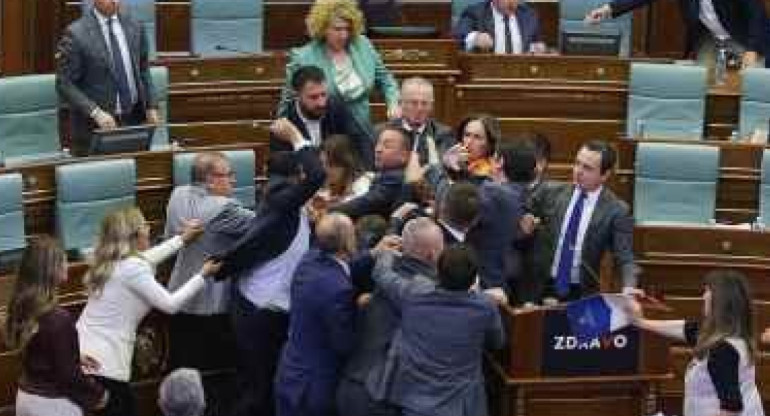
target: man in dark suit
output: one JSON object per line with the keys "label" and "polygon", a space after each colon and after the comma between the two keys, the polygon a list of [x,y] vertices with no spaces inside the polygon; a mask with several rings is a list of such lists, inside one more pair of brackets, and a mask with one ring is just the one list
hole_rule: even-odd
{"label": "man in dark suit", "polygon": [[536,51],[542,47],[539,20],[533,8],[520,0],[491,0],[468,6],[463,12],[453,29],[453,34],[462,49],[468,51],[486,51],[498,54],[518,54]]}
{"label": "man in dark suit", "polygon": [[295,126],[286,119],[278,119],[271,128],[274,134],[290,143],[295,150],[293,154],[283,155],[292,159],[283,165],[286,172],[275,172],[271,175],[266,194],[255,216],[247,225],[240,238],[232,245],[210,254],[224,262],[217,277],[237,276],[231,302],[231,311],[236,341],[237,363],[238,398],[233,414],[237,416],[272,415],[274,402],[272,391],[276,365],[287,334],[291,278],[310,244],[310,225],[303,207],[324,183],[325,174],[316,150],[309,146]]}
{"label": "man in dark suit", "polygon": [[455,138],[451,129],[433,118],[434,100],[434,91],[433,86],[427,79],[420,77],[411,77],[402,81],[400,99],[402,114],[401,118],[393,120],[390,122],[409,132],[412,140],[412,149],[419,154],[420,165],[440,163],[440,156],[455,143]]}
{"label": "man in dark suit", "polygon": [[400,204],[407,194],[404,182],[404,170],[409,159],[411,142],[406,132],[399,127],[391,125],[385,125],[379,133],[375,151],[375,160],[376,174],[368,191],[364,194],[351,200],[331,207],[332,211],[342,212],[355,220],[364,216],[373,214],[388,218],[393,210]]}
{"label": "man in dark suit", "polygon": [[277,416],[326,416],[334,414],[334,397],[341,367],[354,345],[354,333],[355,307],[349,262],[355,251],[355,231],[352,221],[343,214],[333,213],[321,218],[316,228],[316,248],[307,253],[298,267],[291,284],[291,304],[289,334],[278,369],[275,385]]}
{"label": "man in dark suit", "polygon": [[438,205],[438,215],[437,222],[442,231],[444,238],[444,242],[446,246],[464,242],[468,232],[476,222],[478,218],[480,199],[479,191],[477,186],[469,182],[457,182],[450,185]]}
{"label": "man in dark suit", "polygon": [[[770,21],[767,16],[763,1],[759,0],[679,0],[680,7],[686,26],[685,58],[693,58],[706,40],[713,39],[735,43],[743,50],[742,63],[744,67],[753,66],[765,55],[765,66],[770,67],[770,61],[766,58],[770,50]],[[597,22],[607,18],[614,18],[637,8],[651,3],[656,0],[615,0],[589,12],[586,19],[591,22]]]}
{"label": "man in dark suit", "polygon": [[75,156],[85,156],[89,153],[92,134],[95,129],[109,130],[120,126],[159,122],[156,99],[151,82],[148,59],[148,41],[140,23],[118,12],[120,0],[94,0],[94,6],[68,27],[58,45],[57,58],[57,89],[63,100],[69,104],[72,150]]}
{"label": "man in dark suit", "polygon": [[546,297],[555,296],[562,300],[573,300],[599,291],[599,277],[598,272],[602,255],[607,251],[611,251],[621,276],[624,291],[631,291],[636,285],[636,268],[633,255],[633,231],[634,221],[627,204],[619,199],[604,185],[610,176],[616,160],[616,153],[606,142],[592,141],[583,145],[577,153],[573,170],[573,184],[554,184],[541,192],[532,202],[532,214],[523,221],[522,228],[531,233],[539,219],[539,238],[545,239],[541,246],[548,248],[535,259],[538,278],[552,286],[546,290]]}
{"label": "man in dark suit", "polygon": [[400,334],[395,337],[386,364],[386,374],[390,375],[384,390],[388,401],[400,407],[403,416],[472,416],[487,415],[486,392],[482,369],[482,358],[485,348],[502,348],[504,340],[504,332],[497,304],[487,295],[472,289],[476,282],[478,269],[473,250],[461,244],[444,249],[438,261],[438,287],[404,279],[392,269],[393,253],[383,252],[379,257],[373,276],[376,285],[401,315]]}
{"label": "man in dark suit", "polygon": [[[400,316],[393,302],[387,298],[382,290],[375,288],[371,295],[371,300],[359,318],[357,338],[354,351],[344,370],[337,394],[339,414],[347,416],[386,416],[399,415],[398,409],[381,401],[387,395],[385,366],[389,349],[395,332],[400,324]],[[429,218],[421,217],[406,223],[402,237],[402,249],[403,255],[394,261],[393,270],[402,279],[431,287],[435,285],[437,260],[444,247],[441,232],[435,223]]]}
{"label": "man in dark suit", "polygon": [[[329,96],[324,72],[316,66],[309,65],[298,68],[292,75],[291,84],[295,94],[294,101],[287,105],[285,117],[295,125],[304,138],[308,138],[312,146],[320,147],[326,138],[331,135],[339,134],[348,136],[353,146],[358,152],[359,159],[363,162],[361,145],[369,143],[368,137],[357,128],[352,121],[352,117],[344,104]],[[292,151],[291,145],[272,134],[270,134],[270,149],[272,153]]]}

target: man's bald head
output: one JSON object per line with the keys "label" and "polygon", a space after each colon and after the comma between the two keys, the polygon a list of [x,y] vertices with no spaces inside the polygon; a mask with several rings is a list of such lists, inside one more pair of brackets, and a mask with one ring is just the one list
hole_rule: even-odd
{"label": "man's bald head", "polygon": [[319,249],[326,252],[340,257],[349,258],[355,251],[355,228],[351,219],[346,215],[339,213],[330,213],[323,216],[316,225],[316,238]]}
{"label": "man's bald head", "polygon": [[402,249],[404,254],[409,256],[414,257],[434,266],[437,264],[438,258],[444,247],[444,239],[440,228],[432,219],[425,217],[420,217],[407,222],[402,231]]}

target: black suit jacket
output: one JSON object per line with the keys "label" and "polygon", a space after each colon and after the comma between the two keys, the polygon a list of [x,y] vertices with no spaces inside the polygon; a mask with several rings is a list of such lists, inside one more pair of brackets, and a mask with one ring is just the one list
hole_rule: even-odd
{"label": "black suit jacket", "polygon": [[[767,54],[770,47],[770,25],[762,0],[712,0],[715,11],[722,25],[732,38],[750,51],[755,51],[761,54]],[[679,0],[680,7],[686,26],[686,40],[685,57],[691,57],[697,51],[704,35],[708,35],[709,31],[700,21],[700,0]],[[611,4],[613,18],[637,8],[651,3],[656,0],[614,0]]]}
{"label": "black suit jacket", "polygon": [[[599,272],[602,255],[606,252],[612,252],[616,265],[620,272],[624,286],[636,286],[637,269],[634,263],[633,248],[633,233],[634,221],[626,203],[616,197],[608,188],[604,187],[595,206],[582,244],[580,281],[583,295],[599,292]],[[558,244],[562,226],[575,186],[571,184],[554,184],[538,193],[532,203],[533,214],[541,219],[539,238],[545,240],[535,244],[547,248],[535,258],[537,270],[542,281],[552,281],[551,270]]]}
{"label": "black suit jacket", "polygon": [[[440,156],[447,150],[455,144],[455,135],[451,128],[433,119],[429,119],[424,130],[419,134],[413,133],[411,138],[413,142],[411,146],[415,146],[414,140],[417,140],[416,146],[421,166],[429,162],[427,140],[428,137],[432,137],[436,145],[436,149]],[[391,121],[389,123],[400,127],[404,127],[404,121],[402,117]]]}
{"label": "black suit jacket", "polygon": [[[453,29],[453,34],[461,49],[465,49],[465,40],[468,34],[475,32],[484,32],[488,34],[493,38],[493,42],[496,42],[495,35],[493,14],[491,1],[469,5],[463,12]],[[515,12],[516,20],[518,24],[522,41],[522,51],[525,53],[529,52],[531,43],[540,41],[541,37],[539,20],[533,8],[526,3],[520,2]]]}
{"label": "black suit jacket", "polygon": [[369,189],[365,194],[351,200],[332,207],[331,211],[341,212],[354,219],[369,215],[379,215],[385,218],[389,218],[390,214],[403,202],[408,198],[408,188],[404,183],[404,173],[403,169],[392,169],[377,173]]}
{"label": "black suit jacket", "polygon": [[310,147],[304,147],[294,154],[304,174],[303,179],[298,184],[285,181],[272,183],[256,215],[251,221],[245,234],[233,245],[214,255],[223,261],[223,265],[216,277],[233,276],[271,260],[285,251],[289,246],[297,233],[302,209],[305,203],[318,191],[325,181],[325,172],[321,164],[316,151]]}
{"label": "black suit jacket", "polygon": [[[97,107],[114,115],[117,96],[116,75],[112,59],[98,20],[93,11],[89,11],[68,26],[58,45],[56,77],[58,93],[69,106],[73,151],[77,155],[84,155],[88,150],[92,132],[97,127],[89,115]],[[140,113],[137,122],[144,121],[144,110],[157,107],[157,100],[153,88],[149,69],[148,44],[145,33],[140,22],[120,13],[118,17],[124,32],[131,61],[138,97],[136,112]]]}

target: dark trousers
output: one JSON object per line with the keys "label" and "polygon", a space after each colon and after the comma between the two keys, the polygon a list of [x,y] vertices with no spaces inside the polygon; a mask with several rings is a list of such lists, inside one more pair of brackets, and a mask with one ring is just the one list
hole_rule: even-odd
{"label": "dark trousers", "polygon": [[274,416],[275,402],[273,391],[274,378],[282,347],[286,340],[288,328],[288,313],[257,308],[236,289],[231,304],[233,328],[236,342],[236,377],[238,394],[233,415],[238,416]]}
{"label": "dark trousers", "polygon": [[101,416],[136,416],[136,406],[134,397],[129,383],[115,380],[107,377],[97,376],[96,378],[105,388],[109,393],[109,400],[105,408],[97,413]]}
{"label": "dark trousers", "polygon": [[340,381],[337,390],[337,402],[338,414],[341,416],[397,416],[401,415],[400,408],[386,403],[373,400],[366,387],[363,383],[344,377]]}

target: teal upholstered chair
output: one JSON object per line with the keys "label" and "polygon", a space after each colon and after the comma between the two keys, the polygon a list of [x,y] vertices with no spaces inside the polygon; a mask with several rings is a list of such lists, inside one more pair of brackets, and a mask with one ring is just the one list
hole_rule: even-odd
{"label": "teal upholstered chair", "polygon": [[169,148],[169,133],[167,124],[168,118],[168,98],[169,76],[168,69],[165,67],[158,66],[149,68],[152,79],[153,87],[158,98],[158,102],[161,125],[155,130],[151,145],[151,150],[159,150]]}
{"label": "teal upholstered chair", "polygon": [[263,51],[263,44],[264,6],[262,0],[191,0],[191,36],[192,52],[201,55],[237,55],[241,53],[257,53]]}
{"label": "teal upholstered chair", "polygon": [[22,175],[18,173],[0,174],[0,270],[5,270],[9,268],[9,264],[18,259],[22,249],[26,246],[24,224],[24,217],[22,197],[23,186]]}
{"label": "teal upholstered chair", "polygon": [[770,149],[765,149],[763,153],[761,171],[759,202],[758,213],[758,220],[766,226],[769,225],[770,219]]}
{"label": "teal upholstered chair", "polygon": [[[254,152],[250,149],[246,150],[230,150],[222,152],[227,156],[232,169],[235,173],[235,181],[233,197],[239,201],[244,207],[253,209],[256,205],[256,189],[254,180],[255,176],[255,159]],[[174,155],[173,166],[173,180],[175,186],[184,185],[191,183],[193,159],[197,153],[178,153]]]}
{"label": "teal upholstered chair", "polygon": [[638,145],[636,153],[634,194],[634,215],[637,223],[654,222],[701,224],[708,224],[714,219],[717,181],[719,172],[719,147],[693,144],[676,144],[644,142]]}
{"label": "teal upholstered chair", "polygon": [[62,244],[66,250],[85,250],[93,246],[100,223],[106,215],[118,209],[135,205],[135,186],[136,180],[135,161],[131,159],[114,159],[109,160],[74,163],[57,166],[55,174],[57,191],[56,214],[57,231]]}
{"label": "teal upholstered chair", "polygon": [[58,98],[55,86],[55,76],[50,74],[0,77],[0,152],[8,166],[29,162],[64,157],[60,147],[58,114]]}
{"label": "teal upholstered chair", "polygon": [[[626,57],[630,56],[631,44],[632,22],[632,14],[628,13],[615,19],[605,20],[598,24],[594,25],[585,24],[584,19],[587,13],[595,8],[607,2],[603,0],[559,0],[559,40],[562,51],[566,45],[563,44],[568,37],[574,37],[604,35],[619,38],[619,56]],[[601,41],[603,39],[591,39],[595,42]]]}
{"label": "teal upholstered chair", "polygon": [[767,131],[770,125],[770,69],[764,68],[750,68],[742,71],[742,94],[740,104],[739,137],[744,138],[753,134],[756,128]]}
{"label": "teal upholstered chair", "polygon": [[706,75],[706,68],[700,66],[644,63],[633,63],[631,67],[630,82],[628,94],[626,134],[630,137],[645,138],[673,138],[686,140],[701,139],[703,134],[705,107],[705,99],[707,90]]}
{"label": "teal upholstered chair", "polygon": [[[148,50],[150,58],[153,60],[157,53],[156,26],[156,9],[155,0],[121,0],[121,8],[122,12],[127,14],[142,23],[148,42]],[[83,12],[90,10],[93,5],[93,0],[85,0],[81,3]]]}
{"label": "teal upholstered chair", "polygon": [[451,0],[451,18],[452,28],[454,28],[456,24],[463,12],[468,6],[483,2],[484,0]]}

